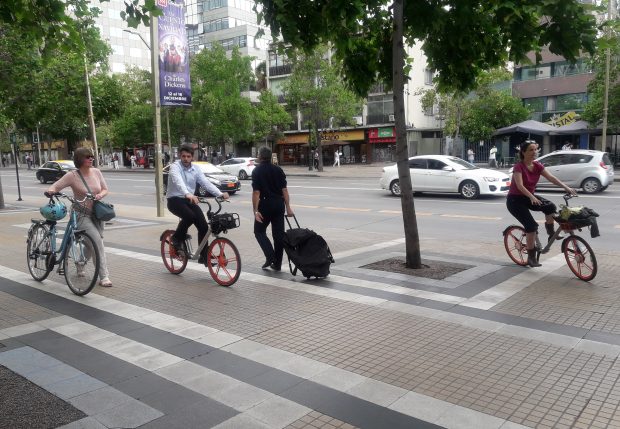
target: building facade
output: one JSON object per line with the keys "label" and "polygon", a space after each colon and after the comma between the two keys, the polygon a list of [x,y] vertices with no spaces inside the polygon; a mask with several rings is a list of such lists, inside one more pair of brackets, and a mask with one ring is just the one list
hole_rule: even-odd
{"label": "building facade", "polygon": [[[255,3],[249,0],[186,0],[186,23],[188,34],[190,54],[195,54],[204,49],[210,49],[214,43],[219,43],[227,50],[232,50],[236,45],[242,54],[254,58],[253,64],[255,68],[267,58],[268,45],[271,39],[269,28],[258,26],[256,12],[253,10]],[[262,27],[264,34],[261,38],[257,34]]]}
{"label": "building facade", "polygon": [[141,25],[136,28],[130,28],[127,24],[121,17],[121,12],[125,10],[124,0],[111,0],[98,3],[98,7],[103,12],[97,17],[95,25],[99,28],[102,39],[108,42],[112,49],[112,52],[109,57],[109,64],[111,73],[124,73],[130,66],[135,66],[146,70],[150,70],[151,66],[150,52],[145,43],[149,42],[150,34],[149,27]]}
{"label": "building facade", "polygon": [[[340,162],[344,164],[351,163],[363,163],[392,162],[396,161],[396,139],[394,127],[394,112],[393,93],[381,84],[377,84],[368,95],[360,112],[354,119],[356,124],[350,127],[330,128],[321,131],[321,150],[324,164],[328,165],[334,162],[336,152],[341,153]],[[404,90],[408,146],[410,155],[426,153],[441,153],[441,118],[435,108],[424,111],[421,106],[421,95],[419,89],[433,89],[433,72],[427,69],[425,57],[419,45],[406,48],[407,55],[414,59],[410,74]],[[303,114],[293,108],[287,107],[293,119],[284,137],[274,148],[283,164],[307,165],[314,156],[309,147],[309,131],[304,128]],[[291,66],[285,55],[273,49],[268,52],[267,77],[268,87],[281,103],[285,103],[283,87],[292,71]]]}

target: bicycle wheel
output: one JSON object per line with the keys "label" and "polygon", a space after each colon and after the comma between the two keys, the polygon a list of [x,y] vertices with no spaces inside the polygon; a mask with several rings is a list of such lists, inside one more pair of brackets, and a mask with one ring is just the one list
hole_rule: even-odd
{"label": "bicycle wheel", "polygon": [[597,273],[597,263],[595,255],[589,244],[582,238],[578,236],[569,236],[563,241],[562,246],[567,264],[573,273],[581,280],[588,281],[593,280]]}
{"label": "bicycle wheel", "polygon": [[168,271],[174,274],[180,274],[186,268],[188,261],[188,257],[185,252],[179,253],[172,244],[172,236],[175,231],[171,230],[166,230],[161,237],[161,254],[164,264]]}
{"label": "bicycle wheel", "polygon": [[38,224],[33,226],[29,233],[27,241],[27,260],[28,268],[32,277],[38,281],[42,281],[46,279],[52,270],[53,266],[53,260],[51,240],[49,233],[49,228],[44,225]]}
{"label": "bicycle wheel", "polygon": [[76,233],[72,239],[68,241],[63,264],[65,280],[71,291],[75,294],[81,296],[85,295],[91,291],[97,282],[99,271],[99,253],[94,241],[87,233]]}
{"label": "bicycle wheel", "polygon": [[528,256],[527,254],[526,235],[525,231],[522,227],[513,225],[508,227],[504,232],[504,244],[506,251],[514,263],[523,266],[527,265],[527,260]]}
{"label": "bicycle wheel", "polygon": [[238,280],[241,272],[241,264],[240,255],[235,245],[228,238],[218,237],[211,242],[208,248],[208,254],[206,264],[212,277],[219,285],[226,286],[230,286]]}

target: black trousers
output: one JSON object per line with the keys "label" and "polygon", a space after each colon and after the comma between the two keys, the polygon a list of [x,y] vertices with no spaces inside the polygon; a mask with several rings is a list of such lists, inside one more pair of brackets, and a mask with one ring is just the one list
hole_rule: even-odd
{"label": "black trousers", "polygon": [[[277,266],[281,266],[283,255],[284,221],[285,206],[283,198],[272,198],[268,199],[260,199],[258,209],[264,219],[262,223],[255,220],[254,225],[254,235],[265,256],[266,260],[273,262]],[[272,228],[273,246],[267,235],[266,230],[270,223]]]}
{"label": "black trousers", "polygon": [[[170,212],[177,216],[181,219],[175,232],[173,235],[173,239],[184,242],[189,228],[191,225],[195,225],[198,231],[198,239],[200,243],[208,231],[208,224],[203,212],[198,204],[191,203],[188,199],[181,197],[172,197],[167,199],[167,206]],[[206,255],[206,246],[202,253]]]}
{"label": "black trousers", "polygon": [[541,205],[533,205],[528,197],[521,195],[508,195],[507,198],[506,203],[508,211],[522,224],[526,232],[534,232],[538,230],[538,225],[530,211],[542,211],[546,216],[556,212],[556,208],[555,204],[539,195],[535,194],[534,195],[537,199],[541,201]]}

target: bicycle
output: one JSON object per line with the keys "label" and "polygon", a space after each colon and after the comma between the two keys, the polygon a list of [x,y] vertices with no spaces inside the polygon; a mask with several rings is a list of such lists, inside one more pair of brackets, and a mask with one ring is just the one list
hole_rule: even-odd
{"label": "bicycle", "polygon": [[[94,200],[93,195],[88,195],[80,201],[61,192],[47,195],[50,199],[48,205],[40,208],[43,215],[46,207],[55,208],[56,212],[44,220],[36,219],[31,219],[32,224],[29,229],[27,240],[27,262],[30,273],[35,280],[42,281],[48,277],[55,265],[58,265],[58,274],[63,275],[70,290],[78,296],[83,296],[89,293],[96,284],[99,272],[99,254],[94,239],[84,231],[78,229],[78,214],[74,206],[82,204],[88,199]],[[68,199],[72,204],[69,221],[64,232],[60,247],[57,251],[57,221],[63,219],[67,211],[60,198]]]}
{"label": "bicycle", "polygon": [[[575,234],[575,230],[579,231],[588,224],[575,221],[561,219],[559,216],[554,216],[554,220],[558,223],[559,227],[549,239],[547,245],[543,248],[539,239],[538,234],[536,234],[536,259],[538,260],[541,254],[548,253],[553,244],[559,237],[562,232],[570,234],[563,239],[561,246],[562,253],[564,253],[567,264],[576,277],[582,280],[587,281],[594,279],[597,273],[597,262],[596,257],[590,245],[581,237]],[[503,232],[505,249],[512,261],[519,265],[523,266],[527,265],[527,251],[525,231],[522,226],[512,225],[506,228]],[[568,201],[575,196],[566,193],[563,197],[565,201],[564,207],[569,207]]]}
{"label": "bicycle", "polygon": [[[161,255],[165,266],[170,273],[179,274],[184,271],[189,260],[199,259],[203,249],[208,245],[207,256],[204,263],[207,267],[212,278],[221,286],[232,286],[238,279],[241,272],[241,261],[239,251],[232,241],[227,238],[218,236],[222,233],[227,233],[229,229],[237,228],[240,224],[238,213],[225,213],[219,214],[222,208],[221,203],[223,199],[219,197],[215,198],[219,209],[213,213],[211,203],[205,198],[199,196],[199,202],[208,205],[207,218],[209,230],[194,253],[192,253],[192,237],[188,234],[185,238],[184,249],[178,249],[173,246],[172,239],[175,230],[166,230],[160,235],[161,249]],[[217,237],[209,243],[211,235]]]}

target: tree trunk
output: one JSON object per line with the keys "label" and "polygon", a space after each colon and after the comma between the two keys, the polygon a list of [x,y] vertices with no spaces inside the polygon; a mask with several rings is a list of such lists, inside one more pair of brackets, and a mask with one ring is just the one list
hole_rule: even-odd
{"label": "tree trunk", "polygon": [[0,209],[4,209],[5,207],[5,205],[3,191],[1,179],[1,176],[0,178]]}
{"label": "tree trunk", "polygon": [[406,252],[406,267],[411,268],[422,268],[417,221],[415,211],[412,187],[408,161],[404,100],[404,57],[403,34],[403,10],[404,0],[394,0],[393,7],[394,20],[392,40],[393,58],[392,62],[393,84],[397,162],[398,173],[401,190],[401,202],[404,225]]}

